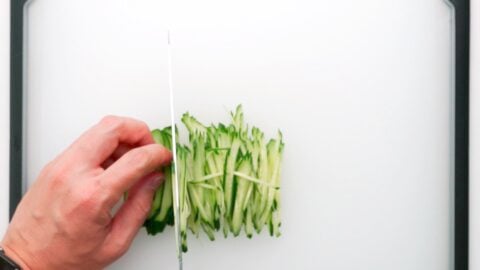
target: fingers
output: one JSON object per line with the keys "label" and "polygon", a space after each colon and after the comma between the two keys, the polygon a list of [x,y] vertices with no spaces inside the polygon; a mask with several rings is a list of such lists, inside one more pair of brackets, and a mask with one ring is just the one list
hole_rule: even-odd
{"label": "fingers", "polygon": [[114,163],[103,173],[101,182],[113,197],[111,201],[117,201],[125,191],[129,190],[140,179],[160,167],[170,164],[172,158],[172,154],[169,150],[162,146],[157,144],[150,144],[130,150]]}
{"label": "fingers", "polygon": [[144,222],[150,210],[154,194],[159,185],[164,182],[164,176],[160,173],[152,173],[138,182],[129,193],[128,198],[112,220],[110,233],[107,239],[105,248],[115,257],[121,256],[128,248],[132,242],[137,232]]}
{"label": "fingers", "polygon": [[91,166],[98,166],[104,163],[115,151],[120,145],[141,146],[154,143],[153,139],[150,133],[148,126],[143,122],[129,118],[111,116],[107,116],[96,125],[83,134],[77,141],[75,141],[67,152],[75,156],[76,160],[80,159],[83,163],[87,163]]}
{"label": "fingers", "polygon": [[108,158],[101,164],[102,168],[106,169],[110,166],[121,157],[133,148],[131,145],[120,143],[119,145],[114,151],[109,158]]}

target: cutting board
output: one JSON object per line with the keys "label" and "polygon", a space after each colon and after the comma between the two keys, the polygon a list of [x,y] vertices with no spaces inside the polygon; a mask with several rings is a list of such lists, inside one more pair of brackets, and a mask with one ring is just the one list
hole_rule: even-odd
{"label": "cutting board", "polygon": [[[104,0],[36,0],[27,5],[25,125],[25,175],[29,185],[34,181],[40,169],[86,129],[108,114],[131,116],[147,122],[152,129],[169,125],[167,65],[167,28],[171,31],[176,120],[187,110],[205,123],[229,121],[228,114],[238,103],[243,105],[247,123],[262,128],[269,137],[281,129],[286,143],[282,170],[282,237],[273,239],[266,232],[248,239],[244,236],[210,241],[205,237],[189,236],[189,252],[184,256],[185,269],[317,269],[402,270],[406,269],[439,270],[453,269],[453,136],[454,132],[453,43],[453,11],[450,5],[439,0],[293,1],[199,1]],[[153,238],[141,230],[128,254],[113,265],[111,269],[177,269],[173,229],[167,231]]]}

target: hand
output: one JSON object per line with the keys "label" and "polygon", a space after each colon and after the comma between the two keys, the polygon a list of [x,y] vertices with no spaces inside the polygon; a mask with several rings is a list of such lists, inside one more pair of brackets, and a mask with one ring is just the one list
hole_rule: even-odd
{"label": "hand", "polygon": [[[85,133],[61,154],[44,168],[19,205],[1,245],[7,254],[25,269],[102,269],[125,253],[149,212],[154,193],[165,177],[157,169],[170,163],[173,156],[167,149],[155,143],[146,124],[132,119],[109,116],[105,118]],[[113,217],[112,209],[121,199],[128,190],[128,198]]]}

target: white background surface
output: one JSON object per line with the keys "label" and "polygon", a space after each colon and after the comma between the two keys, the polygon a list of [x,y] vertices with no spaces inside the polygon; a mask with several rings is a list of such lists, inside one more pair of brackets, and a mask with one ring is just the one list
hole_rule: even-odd
{"label": "white background surface", "polygon": [[[450,245],[449,119],[450,109],[450,9],[438,0],[390,2],[382,0],[331,2],[301,0],[228,2],[212,0],[178,2],[142,0],[120,2],[89,0],[76,1],[34,0],[28,10],[29,31],[27,113],[27,179],[33,181],[41,168],[82,131],[107,113],[129,115],[145,120],[151,127],[168,124],[165,26],[170,24],[174,47],[174,76],[177,112],[189,111],[208,121],[225,119],[227,109],[243,103],[249,123],[260,126],[269,134],[281,127],[287,144],[283,169],[282,200],[282,238],[273,239],[265,235],[255,237],[254,243],[246,238],[219,240],[214,243],[190,238],[190,250],[185,256],[185,269],[352,269],[448,269]],[[174,246],[170,231],[154,239],[141,232],[130,252],[115,265],[112,269],[153,269],[159,266],[159,253],[165,269],[175,269]],[[242,265],[231,265],[241,257]],[[370,254],[376,254],[380,259],[372,260]]]}
{"label": "white background surface", "polygon": [[[7,208],[8,202],[7,200],[8,196],[8,133],[8,89],[9,91],[8,84],[9,75],[8,70],[8,34],[9,30],[8,11],[8,1],[2,0],[0,6],[0,12],[2,12],[0,15],[0,34],[0,73],[0,87],[2,95],[0,99],[0,128],[6,132],[0,133],[0,149],[2,149],[0,158],[0,166],[5,169],[0,169],[0,179],[4,179],[2,183],[4,183],[4,189],[3,186],[0,190],[4,192],[0,197],[1,201],[0,202],[1,207],[0,208],[0,213],[3,219],[2,223],[0,219],[0,233],[3,232],[6,226],[8,207]],[[246,103],[247,119],[249,115],[262,115],[260,112],[264,114],[265,119],[257,118],[255,119],[257,124],[260,126],[270,128],[287,125],[289,127],[294,125],[293,119],[288,119],[288,115],[287,115],[285,110],[281,111],[282,103],[280,102],[292,97],[293,92],[288,90],[284,90],[279,92],[274,93],[279,95],[273,99],[279,102],[277,106],[273,105],[271,111],[281,115],[283,112],[283,117],[279,119],[286,119],[288,120],[277,121],[266,121],[271,118],[266,113],[262,111],[262,107],[257,106],[253,101],[256,96],[255,93],[255,89],[251,89],[251,85],[247,85],[251,90],[246,92],[242,99],[242,101]],[[207,88],[209,88],[211,92],[217,95],[221,95],[222,93],[215,90],[216,85],[209,85],[213,78],[207,78],[212,74],[207,72],[203,73],[202,74],[201,70],[197,77],[189,77],[188,80],[186,78],[182,78],[182,74],[177,74],[176,79],[183,83],[178,83],[177,87],[179,92],[179,96],[177,102],[183,104],[187,107],[194,112],[202,111],[199,105],[195,106],[188,102],[192,102],[187,100],[186,89],[196,88],[196,90],[202,90],[204,94]],[[145,105],[146,108],[152,108],[152,110],[145,111],[143,110],[132,110],[119,107],[115,109],[115,103],[104,113],[118,112],[123,114],[127,114],[139,117],[153,124],[157,119],[154,115],[158,115],[164,113],[165,108],[160,108],[153,106]],[[98,111],[92,112],[86,111],[83,116],[84,118],[75,126],[76,127],[66,131],[62,130],[53,130],[54,134],[51,136],[59,136],[61,135],[66,138],[69,137],[74,137],[77,132],[89,125],[87,124],[95,121],[98,114],[104,112],[96,110]],[[362,262],[362,257],[364,261],[365,260],[363,252],[367,252],[368,249],[362,251],[360,246],[353,246],[349,249],[345,249],[344,252],[353,256],[353,261],[350,263],[354,263],[357,267],[356,269],[397,269],[392,267],[386,267],[389,265],[380,265],[371,265],[374,267],[368,268],[362,268],[358,267],[360,265],[370,265],[365,261]],[[170,257],[168,252],[170,252],[169,249],[161,250],[160,251],[159,247],[158,242],[141,239],[141,241],[136,241],[140,244],[136,244],[135,248],[132,253],[134,254],[142,250],[146,251],[151,250],[155,250],[157,247],[158,254],[162,254],[166,258]],[[128,85],[111,85],[112,81],[105,78],[91,78],[92,87],[106,88],[111,87],[116,87],[124,90],[118,95],[120,96],[124,95],[125,97],[128,93]],[[477,118],[476,119],[475,114],[480,117],[480,112],[476,111],[474,106],[475,102],[480,105],[480,98],[475,90],[475,89],[479,89],[478,86],[479,85],[477,79],[473,75],[472,101],[473,114],[472,117],[473,124]],[[475,149],[480,149],[474,141],[472,145],[474,150],[472,154],[472,191],[477,189],[480,193],[480,188],[475,185],[477,181],[476,181],[479,175],[475,170],[475,167],[473,162],[476,156],[477,151],[476,153]],[[194,48],[188,48],[188,45],[183,48],[179,48],[178,51],[183,51],[184,57],[198,55],[199,50],[204,52],[207,57],[210,53],[204,48],[200,47]],[[148,96],[158,96],[159,94],[155,94],[157,90],[154,90],[162,87],[162,80],[161,75],[159,75],[158,81],[153,81],[152,85],[144,85],[141,89],[150,89]],[[41,153],[47,156],[39,156],[37,160],[48,157],[48,155],[52,155],[55,150],[61,149],[62,145],[66,143],[65,141],[59,141],[57,145],[49,145],[52,150],[48,151],[45,149],[36,149],[37,153]],[[342,228],[330,228],[329,231],[328,226],[324,232],[325,234],[323,237],[326,239],[321,239],[326,242],[335,240],[335,237],[342,237],[334,234],[336,229],[342,232]],[[209,245],[209,243],[204,243],[204,250],[211,250],[210,253],[215,251],[214,245],[232,251],[232,246],[227,243],[221,243],[213,245]],[[406,262],[403,262],[397,265],[403,266],[405,267],[399,269],[429,269],[427,268],[421,268],[418,263],[418,261],[411,261],[410,263]],[[472,205],[472,228],[480,227],[480,217],[474,214],[476,210],[475,206],[479,203]],[[208,113],[203,112],[203,119],[208,119],[213,115],[224,112],[224,108],[213,108],[215,106],[211,106],[212,110]],[[319,245],[319,249],[318,253],[323,254],[322,257],[325,260],[337,258],[338,254],[330,254],[332,256],[328,256],[330,251],[328,249],[320,250],[323,246]],[[220,96],[222,103],[231,107],[234,102],[238,102],[238,98],[236,97]],[[408,253],[406,254],[389,254],[392,252],[398,252],[398,249],[394,249],[390,250],[387,249],[382,251],[388,256],[392,256],[396,258],[408,257],[409,255],[408,251],[404,251]],[[117,264],[118,267],[123,266],[127,270],[129,263],[134,263],[135,261],[133,255],[129,254],[120,264]],[[90,52],[94,54],[99,53],[98,57],[112,57],[112,59],[105,59],[111,61],[115,56],[115,51],[105,56],[105,52],[95,52],[93,45]],[[370,194],[365,197],[370,197],[370,202],[369,200],[362,206],[368,206],[368,204],[376,204],[375,199],[378,199],[382,197],[378,197],[376,194]],[[336,102],[343,101],[343,96],[339,95],[335,95],[335,93],[331,93],[329,102]],[[341,116],[341,119],[347,121],[354,119],[358,119],[358,116],[351,114],[346,113],[345,115]],[[325,110],[324,113],[326,114],[329,112],[335,112],[334,108],[329,108],[327,100],[326,102],[320,106],[324,106]],[[223,68],[227,67],[220,59],[211,65],[218,68],[223,67]],[[162,68],[159,63],[152,61],[151,73],[155,69],[161,70]],[[433,262],[428,262],[428,259],[423,258],[423,260],[419,259],[421,263],[425,263],[426,266],[430,267],[433,265],[437,265]],[[138,55],[133,55],[127,59],[129,64],[133,63],[138,60]],[[198,61],[194,61],[193,64],[197,71],[202,67],[202,63],[199,58]],[[478,263],[475,256],[473,256],[473,260],[472,269],[480,269]],[[310,109],[314,108],[315,105],[318,105],[318,103],[313,103],[302,108],[307,112]],[[39,112],[48,113],[45,115],[45,119],[51,119],[48,110],[42,110],[42,108],[37,108]],[[376,243],[369,243],[367,235],[365,235],[364,242],[361,242],[369,247],[374,245]],[[473,33],[474,41],[478,43],[479,36],[478,33],[478,29],[474,29],[474,35]],[[472,10],[475,12],[479,10],[480,6],[478,5],[478,1],[474,1]],[[365,116],[373,116],[374,110],[369,111],[369,108],[367,107],[364,112]],[[368,103],[369,96],[356,95],[355,98],[360,100],[364,99]],[[191,240],[193,248],[196,248],[196,250],[200,250],[200,246],[198,244],[195,240]],[[478,239],[477,230],[472,230],[472,240]],[[242,70],[246,76],[251,76],[251,78],[255,78],[255,74],[247,72],[249,70]],[[248,242],[236,242],[241,250],[243,245],[248,247]],[[187,63],[185,60],[183,63],[181,58],[175,64],[179,66],[178,69],[181,69],[181,65]],[[479,241],[473,241],[472,247],[472,254],[475,254],[475,248]],[[122,67],[118,67],[118,70],[114,70],[113,72],[118,72],[118,74],[114,74],[111,76],[118,75],[122,75]],[[475,50],[473,53],[474,60],[476,56],[477,61],[474,63],[478,66],[479,62],[478,55]],[[362,190],[361,192],[369,192],[368,188],[357,186],[356,189]],[[279,89],[278,85],[264,85],[261,87],[271,87],[271,89]],[[66,81],[70,80],[73,88],[75,85],[75,81],[71,81],[77,79],[72,77],[73,78],[65,78]],[[145,104],[139,102],[149,102],[144,100],[140,97],[136,97],[138,104]],[[201,257],[202,253],[198,252],[192,254],[193,259],[194,261],[196,256]],[[262,63],[255,63],[258,65],[256,70],[263,71]],[[472,128],[473,137],[475,137],[475,133],[478,128],[477,126],[473,125]],[[397,216],[393,215],[389,216],[391,219],[392,217],[394,221],[401,217],[401,213]],[[235,58],[229,59],[237,63],[241,63],[241,59]],[[355,171],[355,168],[348,164],[344,164],[346,168],[350,169]],[[112,34],[111,40],[113,40],[122,36],[118,35]],[[444,260],[439,259],[438,265],[445,265]],[[236,78],[225,78],[225,85],[228,85],[228,79],[234,80]],[[95,101],[87,100],[80,100],[86,102],[91,102],[95,108]],[[85,63],[78,59],[69,59],[69,61],[80,61],[77,63]],[[291,139],[296,137],[295,132],[290,132]],[[82,68],[82,66],[74,65],[70,67],[74,69],[78,68]],[[176,110],[182,111],[187,108],[181,106]],[[56,89],[58,90],[52,89],[52,91],[58,91],[57,94],[61,94],[60,88]],[[326,121],[328,126],[328,118],[319,120],[319,122]],[[287,235],[286,240],[274,240],[277,241],[292,241],[288,238],[288,234]],[[135,14],[135,10],[130,10],[127,14]],[[419,114],[414,110],[409,112],[413,115]],[[331,136],[339,135],[338,133],[331,131]],[[308,262],[303,262],[304,266],[313,265]],[[148,68],[144,69],[139,68],[139,72],[144,72],[145,70],[149,70]],[[45,46],[46,49],[49,49],[48,42],[44,42]],[[365,224],[360,223],[360,226],[367,226],[372,224],[364,223]],[[356,240],[358,241],[362,240],[362,236],[357,236]],[[185,35],[183,40],[188,42],[188,37],[189,36]],[[67,110],[67,115],[63,116],[67,119],[72,116],[68,114]],[[178,40],[182,40],[182,35],[177,35]],[[153,73],[144,75],[144,76],[149,77],[153,76]],[[385,187],[387,192],[391,192],[391,188]],[[390,235],[386,232],[382,232],[388,237],[393,237]],[[325,132],[325,136],[328,138],[330,132]],[[324,162],[319,164],[328,164],[328,160],[324,160]],[[63,42],[75,42],[75,40],[67,40]],[[158,103],[162,101],[155,100],[152,104]],[[42,83],[40,80],[36,85],[40,85],[41,88]],[[326,197],[324,202],[328,204],[328,197]],[[161,236],[166,238],[165,242],[166,241],[170,241],[167,236]],[[269,40],[265,40],[265,45],[268,45]],[[358,80],[361,80],[363,75],[359,75]],[[235,86],[240,88],[245,87],[245,85]],[[228,49],[226,49],[226,56],[230,56],[228,53]],[[53,124],[56,122],[50,122],[46,121],[45,123]],[[361,148],[360,145],[359,152],[366,150]],[[345,93],[354,95],[356,93],[350,92]],[[335,149],[342,151],[348,151],[345,149]],[[336,226],[339,224],[332,223],[331,226]],[[59,106],[60,109],[62,104],[57,104],[54,106]],[[308,152],[307,147],[302,153]],[[100,14],[94,14],[91,16],[100,16]],[[328,54],[323,56],[328,60]],[[333,248],[331,252],[339,251]],[[297,187],[294,186],[290,186],[293,190]],[[288,201],[290,199],[287,194],[287,198],[284,198]],[[334,209],[333,207],[331,208],[325,208],[325,210]],[[156,44],[152,44],[152,48],[155,48]],[[245,50],[248,51],[248,46],[244,47]],[[418,109],[422,107],[418,107],[413,106],[413,109],[417,108]],[[477,17],[474,16],[474,20],[478,21]],[[414,250],[415,244],[410,247]],[[332,74],[338,70],[333,69]],[[476,198],[473,193],[473,200],[477,199]],[[322,212],[326,215],[330,214],[327,212]],[[284,228],[286,229],[288,233],[288,225]],[[290,263],[299,263],[294,261],[290,261]],[[158,57],[162,57],[161,54],[157,54]],[[334,57],[330,60],[334,63]],[[104,68],[107,69],[112,68],[109,66]],[[190,75],[196,75],[193,73],[187,73]],[[76,98],[82,98],[81,94]],[[62,119],[58,119],[54,121],[62,121]],[[392,131],[400,131],[396,129],[392,129]],[[205,260],[207,264],[209,260],[208,258]],[[132,28],[131,34],[135,33]],[[400,6],[396,8],[401,7],[406,8],[406,6]],[[329,74],[328,71],[324,71],[324,73]],[[86,35],[91,33],[85,32],[85,36]],[[143,52],[145,56],[148,52]],[[398,196],[401,196],[401,191],[400,191]],[[209,254],[203,254],[203,256],[207,256]],[[128,31],[129,28],[127,27],[125,31]],[[438,128],[442,129],[441,124]],[[37,161],[37,166],[41,166],[40,165]],[[70,14],[71,16],[75,16],[75,14]],[[149,19],[147,15],[145,20]],[[145,50],[149,50],[151,48],[146,48]],[[265,240],[267,244],[268,246],[268,240]],[[402,97],[407,98],[409,96],[404,96]],[[293,265],[288,268],[292,269]],[[346,268],[337,268],[340,269],[348,269]],[[479,48],[476,44],[475,48]],[[476,70],[474,66],[472,70]],[[83,81],[81,85],[85,85]],[[59,99],[62,97],[57,95]],[[66,132],[62,134],[58,132]],[[34,167],[32,171],[36,171]],[[446,269],[440,267],[438,269]],[[135,43],[130,45],[135,46]],[[277,63],[281,66],[282,63]],[[42,77],[37,77],[38,80]],[[303,93],[308,95],[308,92]],[[292,156],[295,153],[291,152]],[[348,185],[348,182],[343,183]],[[388,215],[387,211],[384,214]],[[348,240],[348,237],[343,239]],[[388,248],[388,245],[383,246]],[[302,59],[295,59],[300,61]],[[346,59],[345,62],[350,61]],[[79,27],[81,30],[81,26],[76,26]],[[392,202],[394,203],[395,197]],[[42,23],[48,23],[47,21]],[[479,26],[479,23],[475,24]],[[316,100],[313,97],[312,100]],[[336,117],[340,117],[337,114]],[[33,125],[32,128],[36,128]],[[40,137],[39,140],[43,140]],[[332,165],[336,165],[333,162]],[[279,252],[283,252],[280,249]],[[148,252],[146,256],[149,256]],[[414,258],[413,256],[408,258]],[[162,260],[166,260],[163,257]],[[375,267],[381,267],[379,268],[373,268]],[[158,46],[160,49],[161,45]],[[396,96],[401,98],[401,96]],[[34,111],[30,113],[35,113]],[[324,149],[327,151],[329,149]],[[381,154],[380,152],[376,154]],[[379,251],[378,249],[374,251]],[[142,52],[139,54],[142,55]],[[97,83],[100,82],[100,85]],[[42,61],[38,61],[39,63]],[[89,72],[85,72],[86,74]],[[158,74],[162,74],[161,72]],[[65,84],[61,84],[62,86]],[[199,95],[195,97],[199,97]],[[157,125],[161,125],[161,123]],[[308,139],[308,137],[304,139]],[[388,144],[384,145],[387,146]],[[301,257],[300,255],[297,256]],[[54,36],[51,37],[54,38]],[[219,41],[222,42],[222,40]],[[365,193],[363,194],[369,194]],[[321,210],[318,211],[321,212]],[[330,239],[327,238],[330,237]],[[289,251],[292,252],[292,250]]]}

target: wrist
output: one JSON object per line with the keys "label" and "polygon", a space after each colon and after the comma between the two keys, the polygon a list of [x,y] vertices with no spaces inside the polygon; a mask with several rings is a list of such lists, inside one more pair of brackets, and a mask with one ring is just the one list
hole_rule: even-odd
{"label": "wrist", "polygon": [[32,270],[25,262],[23,258],[15,251],[9,247],[5,245],[0,244],[0,249],[6,256],[23,270]]}

